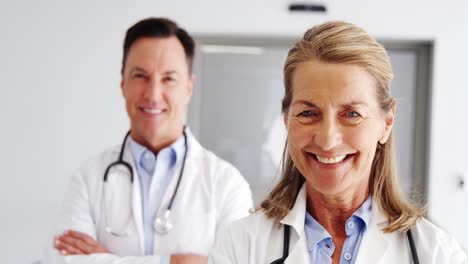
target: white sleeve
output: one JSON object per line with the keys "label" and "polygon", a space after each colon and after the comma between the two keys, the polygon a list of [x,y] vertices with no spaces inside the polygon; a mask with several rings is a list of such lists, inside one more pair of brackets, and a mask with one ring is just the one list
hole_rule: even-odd
{"label": "white sleeve", "polygon": [[421,224],[417,224],[415,230],[415,239],[419,258],[421,263],[444,264],[468,264],[468,259],[466,253],[456,239],[452,235],[428,222],[427,220],[423,219]]}
{"label": "white sleeve", "polygon": [[218,175],[218,183],[216,187],[217,219],[217,230],[236,220],[246,217],[250,214],[250,210],[253,209],[253,204],[251,191],[248,183],[236,168],[229,164],[228,163],[222,174]]}
{"label": "white sleeve", "polygon": [[87,234],[96,240],[96,228],[91,213],[89,201],[89,193],[81,171],[81,170],[72,177],[65,195],[61,210],[59,214],[57,225],[53,229],[53,233],[48,238],[47,244],[44,253],[42,263],[45,264],[59,264],[66,263],[65,258],[61,256],[54,246],[54,236],[61,234],[66,230],[70,229],[82,232]]}
{"label": "white sleeve", "polygon": [[62,256],[55,252],[54,256],[50,256],[46,259],[43,259],[42,264],[162,264],[162,258],[158,256],[131,256],[121,257],[111,254],[98,254],[82,255]]}
{"label": "white sleeve", "polygon": [[208,263],[213,264],[255,264],[260,263],[255,258],[255,242],[251,241],[255,238],[246,230],[248,229],[246,225],[251,225],[251,223],[246,223],[244,219],[230,224],[225,228],[221,229],[215,243],[215,245],[209,255]]}
{"label": "white sleeve", "polygon": [[208,263],[211,264],[233,264],[242,263],[237,261],[234,250],[233,238],[231,232],[229,228],[223,228],[219,233],[216,239],[215,245],[211,252],[209,256]]}
{"label": "white sleeve", "polygon": [[433,263],[440,263],[461,264],[468,264],[468,258],[467,254],[462,248],[458,242],[454,237],[449,237],[446,242],[441,242],[441,245],[435,255],[435,259]]}
{"label": "white sleeve", "polygon": [[66,230],[71,229],[85,233],[92,237],[96,240],[97,235],[95,223],[90,206],[89,189],[84,180],[83,173],[78,171],[72,178],[66,193],[57,224],[52,234],[49,238],[42,259],[42,264],[161,264],[161,256],[130,256],[122,257],[111,254],[101,254],[79,255],[63,256],[54,248],[54,236],[62,233]]}

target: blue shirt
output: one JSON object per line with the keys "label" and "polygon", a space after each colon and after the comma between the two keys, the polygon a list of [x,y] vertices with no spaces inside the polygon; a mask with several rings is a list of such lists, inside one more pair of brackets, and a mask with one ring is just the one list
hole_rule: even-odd
{"label": "blue shirt", "polygon": [[129,140],[131,152],[137,169],[140,183],[142,206],[144,241],[144,251],[145,255],[152,255],[154,246],[154,234],[155,236],[154,223],[160,208],[164,193],[174,173],[174,169],[182,162],[185,149],[184,137],[182,136],[171,145],[159,151],[156,155],[150,150],[136,142],[130,136]]}
{"label": "blue shirt", "polygon": [[[367,229],[371,216],[371,198],[369,196],[357,211],[346,221],[345,228],[347,237],[343,246],[339,263],[350,264],[354,264],[356,259],[362,238]],[[306,211],[305,222],[304,226],[307,240],[307,246],[310,257],[310,263],[319,264],[332,263],[332,257],[335,247],[331,236],[323,226],[319,223]]]}

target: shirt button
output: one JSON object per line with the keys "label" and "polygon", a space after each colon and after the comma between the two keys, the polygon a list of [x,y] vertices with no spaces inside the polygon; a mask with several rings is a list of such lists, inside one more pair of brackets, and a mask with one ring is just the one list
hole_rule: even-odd
{"label": "shirt button", "polygon": [[355,226],[354,222],[350,221],[351,222],[347,222],[349,223],[347,224],[350,229],[351,227],[351,229],[355,227]]}
{"label": "shirt button", "polygon": [[344,256],[345,260],[349,261],[350,259],[351,261],[351,257],[352,257],[350,253],[345,253]]}
{"label": "shirt button", "polygon": [[152,154],[148,151],[146,151],[144,155],[144,158],[148,160],[151,159]]}

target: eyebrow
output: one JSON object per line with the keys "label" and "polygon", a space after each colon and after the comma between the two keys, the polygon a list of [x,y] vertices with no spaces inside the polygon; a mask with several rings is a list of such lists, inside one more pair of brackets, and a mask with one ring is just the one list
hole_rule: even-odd
{"label": "eyebrow", "polygon": [[[352,106],[368,106],[368,104],[362,101],[352,101],[349,103],[341,104],[340,107],[344,108]],[[298,104],[302,104],[308,106],[308,107],[312,107],[319,108],[317,105],[309,101],[305,100],[299,100],[293,103],[294,105]]]}
{"label": "eyebrow", "polygon": [[169,71],[166,71],[162,74],[166,75],[177,74],[179,73],[175,70],[167,70]]}
{"label": "eyebrow", "polygon": [[136,72],[137,71],[147,73],[147,71],[145,69],[138,66],[135,66],[131,68],[130,73]]}
{"label": "eyebrow", "polygon": [[294,105],[301,104],[305,105],[309,107],[314,107],[318,108],[318,106],[311,102],[304,100],[299,100],[293,103]]}
{"label": "eyebrow", "polygon": [[339,105],[342,107],[359,106],[368,106],[368,104],[362,101],[352,101],[349,103]]}
{"label": "eyebrow", "polygon": [[[148,73],[144,68],[137,66],[133,66],[135,67],[131,68],[130,73],[137,72],[141,72]],[[177,71],[175,70],[169,70],[163,73],[165,75],[177,74]]]}

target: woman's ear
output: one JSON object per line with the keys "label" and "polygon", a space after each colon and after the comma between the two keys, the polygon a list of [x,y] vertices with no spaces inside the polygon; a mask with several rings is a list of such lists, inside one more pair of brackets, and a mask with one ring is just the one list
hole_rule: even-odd
{"label": "woman's ear", "polygon": [[392,107],[385,115],[385,126],[382,137],[379,139],[379,143],[382,144],[386,143],[386,142],[388,139],[392,130],[394,124],[394,120],[396,111],[396,104],[392,106]]}

